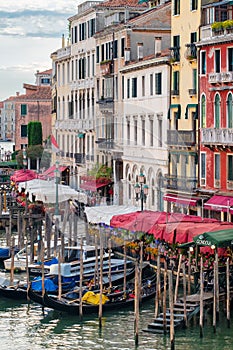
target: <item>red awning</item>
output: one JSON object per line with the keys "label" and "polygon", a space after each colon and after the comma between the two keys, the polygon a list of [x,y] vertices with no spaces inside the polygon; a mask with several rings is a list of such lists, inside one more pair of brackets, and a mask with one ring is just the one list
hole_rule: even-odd
{"label": "red awning", "polygon": [[195,206],[196,206],[197,202],[198,199],[196,198],[182,197],[177,195],[171,194],[168,194],[164,195],[163,199],[170,202],[174,202],[182,205]]}
{"label": "red awning", "polygon": [[13,175],[9,178],[13,181],[16,182],[23,182],[32,180],[37,178],[38,176],[36,172],[32,170],[28,169],[21,169],[16,171],[15,171]]}
{"label": "red awning", "polygon": [[[55,175],[56,165],[53,165],[41,174],[40,173],[39,178],[43,179],[49,177],[54,177]],[[61,173],[68,168],[66,167],[68,166],[59,166],[59,172]]]}
{"label": "red awning", "polygon": [[110,183],[112,182],[107,180],[103,182],[98,182],[94,180],[91,181],[87,181],[83,183],[80,184],[80,189],[87,190],[94,192],[98,190],[97,189],[105,186],[109,184]]}
{"label": "red awning", "polygon": [[211,198],[204,204],[204,208],[207,209],[216,211],[220,211],[227,212],[233,205],[233,197],[228,196],[224,196],[216,195]]}

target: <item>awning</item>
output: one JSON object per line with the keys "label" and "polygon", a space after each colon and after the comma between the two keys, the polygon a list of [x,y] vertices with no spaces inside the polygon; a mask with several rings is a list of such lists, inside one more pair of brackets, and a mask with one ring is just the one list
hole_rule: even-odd
{"label": "awning", "polygon": [[99,188],[103,187],[111,183],[111,181],[107,180],[103,182],[98,182],[94,180],[90,181],[87,181],[83,183],[80,184],[80,189],[87,190],[94,192]]}
{"label": "awning", "polygon": [[87,217],[87,221],[92,224],[98,224],[102,223],[107,225],[110,226],[110,222],[113,216],[117,213],[119,214],[117,215],[122,215],[138,211],[138,207],[111,205],[113,206],[101,206],[89,207],[85,207],[85,212]]}
{"label": "awning", "polygon": [[204,204],[204,208],[210,210],[227,212],[233,205],[233,197],[228,196],[224,196],[216,195],[211,198]]}
{"label": "awning", "polygon": [[225,229],[227,230],[222,230],[210,232],[205,232],[202,234],[194,237],[193,239],[196,244],[202,246],[208,246],[225,247],[233,245],[233,229]]}
{"label": "awning", "polygon": [[186,109],[185,115],[185,119],[188,119],[188,115],[189,109],[194,108],[195,108],[195,112],[194,119],[198,119],[198,104],[187,104]]}
{"label": "awning", "polygon": [[181,205],[196,206],[198,199],[196,198],[182,197],[172,194],[168,194],[164,195],[163,199],[169,202],[173,202],[181,204]]}
{"label": "awning", "polygon": [[[57,165],[53,165],[41,174],[40,173],[39,178],[53,177],[55,176],[56,166]],[[68,168],[66,167],[68,166],[59,166],[58,169],[60,173],[61,173]]]}
{"label": "awning", "polygon": [[181,105],[179,104],[171,104],[169,108],[168,113],[167,119],[170,119],[171,118],[170,111],[171,113],[171,109],[177,109],[177,112],[176,119],[180,119],[181,113]]}

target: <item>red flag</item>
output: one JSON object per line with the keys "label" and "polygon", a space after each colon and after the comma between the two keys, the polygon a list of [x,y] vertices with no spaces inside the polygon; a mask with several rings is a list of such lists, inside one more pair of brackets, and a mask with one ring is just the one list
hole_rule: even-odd
{"label": "red flag", "polygon": [[51,136],[51,142],[52,148],[52,152],[58,153],[60,150],[55,138],[52,134]]}

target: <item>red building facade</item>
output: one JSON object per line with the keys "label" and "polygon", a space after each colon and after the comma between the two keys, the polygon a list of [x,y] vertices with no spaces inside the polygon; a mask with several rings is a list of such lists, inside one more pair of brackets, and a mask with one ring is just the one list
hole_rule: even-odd
{"label": "red building facade", "polygon": [[233,38],[232,34],[233,30],[229,27],[231,22],[233,27],[233,21],[227,21],[233,15],[232,6],[229,1],[229,6],[224,3],[216,2],[203,8],[203,21],[204,25],[201,28],[201,40],[198,45],[199,47],[199,86],[200,106],[199,113],[200,131],[199,178],[201,190],[207,194],[207,199],[210,198],[204,205],[204,209],[208,211],[206,215],[216,217],[223,220],[231,221],[233,212]]}

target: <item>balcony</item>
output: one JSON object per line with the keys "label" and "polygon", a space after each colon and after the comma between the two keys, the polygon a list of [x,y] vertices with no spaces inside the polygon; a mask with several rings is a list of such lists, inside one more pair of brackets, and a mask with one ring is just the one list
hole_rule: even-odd
{"label": "balcony", "polygon": [[89,77],[89,78],[77,80],[78,81],[74,81],[70,83],[71,90],[83,89],[87,89],[94,88],[94,79],[93,77]]}
{"label": "balcony", "polygon": [[180,93],[179,90],[171,90],[171,95],[174,96],[179,96]]}
{"label": "balcony", "polygon": [[170,58],[171,63],[176,63],[177,61],[177,64],[180,60],[180,47],[171,47],[170,50],[171,51]]}
{"label": "balcony", "polygon": [[227,71],[228,72],[214,73],[210,73],[208,77],[208,82],[212,84],[221,83],[228,83],[233,82],[233,72]]}
{"label": "balcony", "polygon": [[63,131],[67,131],[68,130],[72,132],[73,131],[75,132],[79,130],[90,130],[94,129],[94,123],[93,119],[81,119],[77,120],[73,119],[71,120],[57,120],[55,123],[55,128]]}
{"label": "balcony", "polygon": [[196,96],[197,94],[197,89],[193,88],[194,89],[188,89],[189,95],[192,96]]}
{"label": "balcony", "polygon": [[192,130],[188,131],[168,130],[167,133],[167,145],[172,146],[183,146],[187,147],[190,146],[194,146],[196,143],[196,133],[193,131]]}
{"label": "balcony", "polygon": [[109,61],[104,61],[100,63],[100,73],[104,76],[109,76],[113,73],[113,69],[112,60],[107,60]]}
{"label": "balcony", "polygon": [[115,145],[114,141],[113,139],[99,138],[96,141],[96,143],[99,151],[100,150],[110,150],[114,149]]}
{"label": "balcony", "polygon": [[68,58],[71,54],[71,46],[67,46],[67,47],[59,49],[57,52],[57,59],[61,59]]}
{"label": "balcony", "polygon": [[197,58],[197,49],[195,44],[193,43],[189,43],[191,44],[186,44],[187,50],[186,49],[185,55],[186,59],[190,61],[198,59]]}
{"label": "balcony", "polygon": [[191,192],[196,189],[197,179],[196,177],[183,177],[175,175],[171,175],[165,174],[164,182],[164,186],[168,189],[186,191]]}
{"label": "balcony", "polygon": [[207,146],[208,144],[209,146],[213,145],[217,146],[217,145],[230,147],[228,146],[233,145],[233,129],[226,129],[204,128],[206,129],[201,129],[201,142],[202,144]]}
{"label": "balcony", "polygon": [[201,41],[205,41],[206,42],[211,41],[215,43],[215,42],[224,41],[228,40],[229,36],[232,36],[233,31],[233,27],[232,26],[224,27],[219,26],[219,28],[215,28],[210,25],[205,25],[201,27],[200,32]]}

